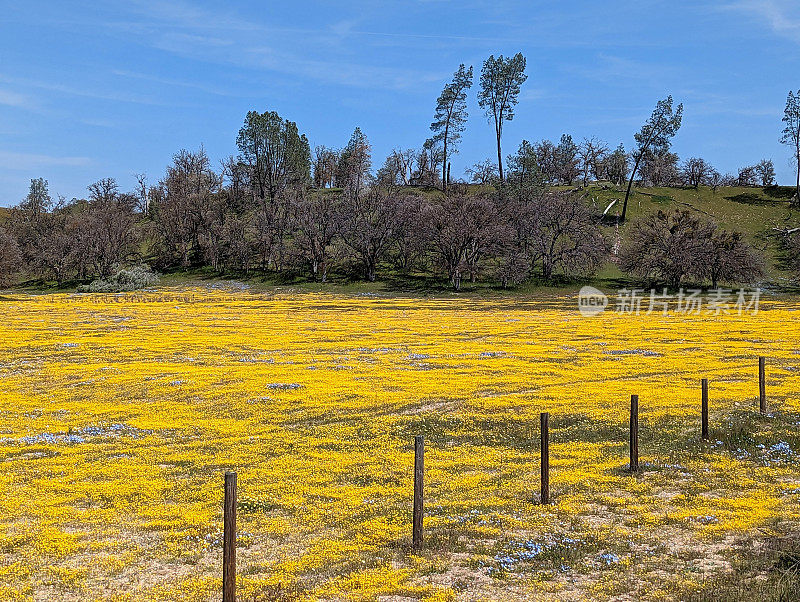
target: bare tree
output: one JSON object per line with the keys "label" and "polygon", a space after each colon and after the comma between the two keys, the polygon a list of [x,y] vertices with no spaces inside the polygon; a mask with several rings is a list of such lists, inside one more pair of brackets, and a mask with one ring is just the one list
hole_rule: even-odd
{"label": "bare tree", "polygon": [[414,167],[416,159],[416,152],[412,149],[402,150],[394,149],[386,159],[383,166],[379,169],[376,175],[376,179],[379,184],[385,187],[392,186],[408,186],[413,176]]}
{"label": "bare tree", "polygon": [[420,195],[403,195],[397,199],[395,217],[391,243],[387,252],[388,261],[399,271],[408,275],[413,269],[424,269],[428,248],[428,242],[425,237],[426,226],[424,217],[427,211],[428,200]]}
{"label": "bare tree", "polygon": [[104,178],[89,186],[89,201],[82,225],[87,237],[88,253],[97,274],[101,279],[112,275],[114,267],[135,256],[138,239],[136,234],[134,210],[137,202],[133,195],[120,194],[118,185],[113,178]]}
{"label": "bare tree", "polygon": [[22,256],[16,239],[9,231],[0,226],[0,286],[6,286],[13,282],[22,266]]}
{"label": "bare tree", "polygon": [[146,174],[142,173],[134,174],[136,181],[136,187],[133,195],[136,200],[136,209],[143,215],[147,216],[149,212],[149,188]]}
{"label": "bare tree", "polygon": [[482,162],[477,163],[466,169],[466,173],[470,178],[471,182],[484,185],[493,183],[499,176],[497,166],[493,163],[491,159],[487,159]]}
{"label": "bare tree", "polygon": [[602,141],[593,136],[589,138],[584,138],[578,148],[578,156],[580,160],[580,168],[582,173],[583,187],[587,186],[590,174],[598,181],[601,177],[601,167],[609,151],[608,146]]}
{"label": "bare tree", "polygon": [[339,157],[336,150],[321,145],[315,147],[312,165],[313,171],[314,186],[317,188],[325,188],[332,187],[335,180],[337,165]]}
{"label": "bare tree", "polygon": [[398,208],[397,197],[383,192],[377,188],[373,188],[361,196],[345,195],[340,213],[339,232],[345,244],[352,250],[362,267],[364,276],[370,282],[375,281],[379,262],[384,258],[391,243]]}
{"label": "bare tree", "polygon": [[557,271],[567,276],[591,273],[597,269],[607,255],[607,245],[599,228],[599,219],[578,195],[571,193],[557,193],[546,194],[538,203],[533,218],[529,235],[532,258],[540,263],[543,278],[550,280]]}
{"label": "bare tree", "polygon": [[292,203],[294,222],[293,243],[296,248],[298,259],[309,267],[312,278],[316,281],[327,282],[329,271],[336,252],[333,243],[337,230],[337,219],[342,195],[315,191],[308,193],[299,193]]}
{"label": "bare tree", "polygon": [[440,142],[432,138],[425,141],[422,147],[416,154],[416,168],[412,173],[411,184],[421,186],[438,186],[440,182],[440,175],[439,167],[443,161],[443,150]]}
{"label": "bare tree", "polygon": [[714,170],[711,165],[701,158],[693,158],[686,159],[681,167],[681,176],[686,184],[696,189],[701,185],[707,183],[711,174]]}
{"label": "bare tree", "polygon": [[709,186],[711,186],[713,193],[717,191],[718,187],[722,186],[725,178],[720,172],[713,168],[712,167],[709,173],[707,181]]}
{"label": "bare tree", "polygon": [[717,288],[719,282],[744,283],[751,283],[763,277],[765,273],[764,259],[746,242],[743,233],[725,230],[715,225],[713,235],[706,240],[706,249],[704,254],[700,259],[703,265],[702,273],[711,280],[713,288]]}
{"label": "bare tree", "polygon": [[177,263],[185,267],[190,265],[199,250],[198,238],[200,231],[203,210],[220,184],[220,178],[211,168],[209,159],[203,148],[196,152],[183,150],[173,156],[173,163],[168,167],[166,175],[152,195],[151,209],[154,213],[154,219],[159,237],[160,254],[162,262],[167,265]]}
{"label": "bare tree", "polygon": [[426,237],[432,253],[447,275],[454,290],[460,290],[464,272],[471,268],[467,264],[468,255],[473,263],[471,269],[475,269],[477,260],[490,239],[486,234],[486,226],[491,214],[490,204],[486,198],[467,195],[462,191],[451,190],[444,198],[427,206],[424,216],[424,224],[426,228]]}
{"label": "bare tree", "polygon": [[776,177],[773,160],[769,159],[762,159],[759,163],[754,166],[759,178],[762,187],[774,186]]}
{"label": "bare tree", "polygon": [[754,187],[758,186],[758,173],[755,166],[746,166],[739,169],[736,185],[742,187]]}

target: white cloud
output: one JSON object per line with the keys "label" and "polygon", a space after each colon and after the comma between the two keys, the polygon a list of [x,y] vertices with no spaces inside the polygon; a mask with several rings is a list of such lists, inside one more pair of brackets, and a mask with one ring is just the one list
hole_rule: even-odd
{"label": "white cloud", "polygon": [[757,16],[768,25],[775,33],[800,42],[800,11],[798,3],[794,0],[789,1],[783,0],[741,0],[725,6],[725,8]]}
{"label": "white cloud", "polygon": [[86,166],[91,164],[91,159],[87,157],[73,156],[55,156],[38,154],[22,153],[0,150],[0,168],[15,170],[33,170],[48,167],[77,167]]}
{"label": "white cloud", "polygon": [[26,96],[5,90],[0,90],[0,105],[24,108],[29,108],[32,103]]}

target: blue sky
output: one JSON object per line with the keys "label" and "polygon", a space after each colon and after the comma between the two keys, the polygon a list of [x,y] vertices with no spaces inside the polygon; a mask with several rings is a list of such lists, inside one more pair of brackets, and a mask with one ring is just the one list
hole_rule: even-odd
{"label": "blue sky", "polygon": [[[31,177],[47,177],[53,194],[83,198],[88,184],[102,177],[115,176],[125,190],[133,187],[136,172],[158,181],[174,152],[203,145],[215,163],[236,152],[235,139],[247,109],[274,110],[297,123],[313,144],[343,147],[355,126],[360,126],[372,142],[376,167],[393,147],[419,147],[428,135],[436,97],[460,62],[475,65],[476,75],[485,56],[521,52],[528,58],[528,74],[514,120],[505,126],[504,155],[513,151],[522,139],[598,136],[612,145],[633,143],[632,137],[657,100],[670,93],[685,105],[684,124],[673,146],[682,157],[703,156],[723,172],[773,157],[781,184],[794,181],[787,148],[778,143],[787,91],[800,88],[800,4],[794,0],[512,2],[499,0],[439,0],[315,2],[237,2],[128,0],[124,2],[0,1],[0,205],[15,204],[25,196]],[[470,96],[470,116],[459,155],[453,157],[453,174],[493,154],[493,129],[477,106],[474,87]]]}

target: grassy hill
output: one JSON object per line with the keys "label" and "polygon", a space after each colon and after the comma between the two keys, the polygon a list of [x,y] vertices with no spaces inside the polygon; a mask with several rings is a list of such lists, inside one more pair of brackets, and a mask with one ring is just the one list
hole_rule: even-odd
{"label": "grassy hill", "polygon": [[[793,275],[784,267],[780,248],[781,230],[800,226],[800,210],[791,206],[794,187],[774,187],[765,188],[720,187],[715,191],[709,187],[691,188],[659,187],[634,189],[629,201],[627,222],[620,227],[620,234],[624,241],[626,231],[637,218],[658,210],[686,209],[696,212],[726,228],[743,232],[753,246],[761,251],[767,259],[769,280],[779,284],[787,283]],[[621,210],[625,190],[608,186],[591,186],[583,191],[589,201],[602,211],[614,200],[619,201],[609,210],[609,215],[617,215]],[[608,277],[618,273],[612,266],[603,271]]]}

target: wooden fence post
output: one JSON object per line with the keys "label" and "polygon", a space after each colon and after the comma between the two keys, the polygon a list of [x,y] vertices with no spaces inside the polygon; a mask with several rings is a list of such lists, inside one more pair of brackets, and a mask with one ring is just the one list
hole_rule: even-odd
{"label": "wooden fence post", "polygon": [[227,471],[225,476],[224,519],[223,552],[223,602],[236,602],[236,520],[237,498],[237,476],[235,472]]}
{"label": "wooden fence post", "polygon": [[631,472],[637,472],[639,468],[638,439],[638,433],[639,429],[638,422],[638,395],[631,395],[630,420],[630,435],[629,439],[630,461],[629,467]]}
{"label": "wooden fence post", "polygon": [[701,381],[702,393],[702,440],[709,440],[709,419],[708,412],[709,414],[708,399],[708,379],[704,377]]}
{"label": "wooden fence post", "polygon": [[424,436],[415,436],[414,481],[413,523],[413,530],[412,545],[414,550],[418,551],[422,549],[423,542],[424,488]]}
{"label": "wooden fence post", "polygon": [[760,413],[764,414],[767,412],[766,403],[765,367],[765,357],[762,355],[759,359],[759,405]]}
{"label": "wooden fence post", "polygon": [[541,478],[540,483],[541,489],[540,500],[541,504],[550,504],[549,469],[549,413],[544,412],[540,414],[540,433],[541,469]]}

